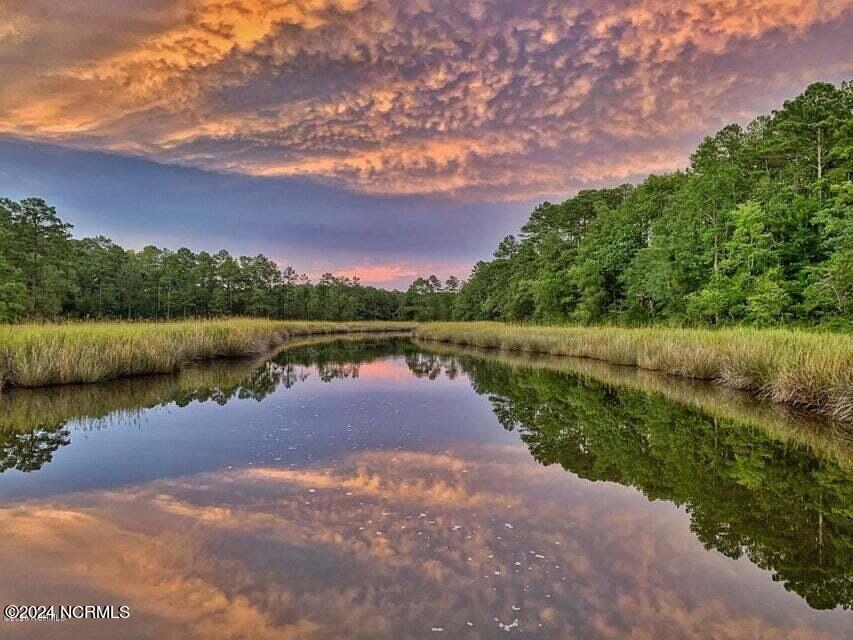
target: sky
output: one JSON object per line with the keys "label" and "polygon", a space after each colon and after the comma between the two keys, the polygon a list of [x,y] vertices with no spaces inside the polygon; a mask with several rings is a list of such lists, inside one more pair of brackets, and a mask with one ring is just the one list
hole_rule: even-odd
{"label": "sky", "polygon": [[130,248],[155,245],[268,256],[315,277],[328,270],[384,287],[405,287],[416,275],[466,276],[475,260],[487,258],[502,235],[516,232],[537,202],[562,200],[580,189],[641,180],[645,175],[684,167],[700,138],[731,122],[746,123],[817,81],[839,82],[853,77],[853,3],[839,0],[139,0],[0,0],[0,195],[16,198],[38,195],[47,199],[81,236],[103,234]]}

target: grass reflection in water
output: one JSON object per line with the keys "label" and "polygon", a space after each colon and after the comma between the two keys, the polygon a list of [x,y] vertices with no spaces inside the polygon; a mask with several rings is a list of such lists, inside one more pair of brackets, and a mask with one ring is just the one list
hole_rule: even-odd
{"label": "grass reflection in water", "polygon": [[672,386],[655,379],[626,378],[625,372],[598,364],[591,369],[570,371],[568,361],[539,360],[450,348],[435,352],[399,337],[299,341],[264,360],[214,363],[188,369],[175,376],[130,379],[99,385],[13,392],[4,396],[0,437],[0,470],[35,471],[50,462],[55,451],[71,442],[73,429],[99,427],[118,419],[125,420],[150,407],[212,401],[222,405],[237,397],[261,400],[280,387],[292,387],[312,372],[324,381],[358,376],[359,365],[379,358],[403,354],[411,374],[428,379],[466,374],[476,392],[487,396],[498,419],[506,429],[517,431],[535,459],[545,465],[557,464],[584,479],[615,482],[638,489],[651,500],[667,500],[684,507],[691,516],[691,530],[704,546],[736,559],[744,555],[817,609],[853,606],[853,487],[848,443],[824,425],[812,429],[809,418],[769,412],[762,406],[701,386],[680,382]]}

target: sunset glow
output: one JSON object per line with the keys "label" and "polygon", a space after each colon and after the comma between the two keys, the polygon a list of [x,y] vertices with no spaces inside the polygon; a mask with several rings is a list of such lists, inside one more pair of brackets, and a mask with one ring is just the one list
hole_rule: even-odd
{"label": "sunset glow", "polygon": [[[843,0],[705,0],[701,2],[605,0],[502,2],[319,0],[147,0],[132,3],[73,0],[58,5],[46,0],[8,0],[0,5],[0,136],[7,139],[95,152],[287,184],[304,180],[331,188],[363,229],[378,223],[361,215],[374,197],[400,196],[399,216],[420,198],[442,198],[436,206],[455,219],[471,215],[501,223],[481,245],[470,228],[465,243],[443,262],[469,265],[538,200],[564,197],[583,187],[634,180],[646,174],[682,167],[698,139],[730,121],[745,122],[816,80],[839,81],[853,72],[851,4]],[[336,263],[363,263],[364,281],[401,283],[400,256],[380,249],[356,254],[333,248]],[[27,171],[0,166],[6,189],[43,178],[38,163]],[[288,253],[303,228],[286,224],[275,241],[252,230],[245,231]],[[80,225],[108,211],[94,211],[59,190]],[[321,254],[301,243],[297,259],[315,261]],[[417,222],[424,244],[439,243],[433,231]],[[484,212],[485,204],[503,202],[499,221]],[[286,202],[276,202],[281,218],[294,220]],[[127,223],[117,223],[111,233],[128,238]],[[426,266],[426,259],[415,258],[415,271]],[[222,215],[213,202],[208,216]],[[97,170],[84,177],[97,183]],[[248,189],[238,177],[237,191]],[[355,193],[368,199],[352,203]]]}

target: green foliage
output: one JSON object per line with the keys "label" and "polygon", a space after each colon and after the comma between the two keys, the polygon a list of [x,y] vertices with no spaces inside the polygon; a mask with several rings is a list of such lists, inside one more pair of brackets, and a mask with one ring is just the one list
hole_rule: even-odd
{"label": "green foliage", "polygon": [[809,283],[805,291],[805,307],[807,311],[820,313],[830,317],[849,320],[853,311],[853,183],[848,181],[833,188],[835,196],[825,208],[821,209],[815,218],[819,231],[822,252],[828,256],[825,261],[807,269]]}
{"label": "green foliage", "polygon": [[533,320],[541,322],[719,324],[739,323],[769,325],[787,322],[849,326],[853,312],[853,188],[850,181],[853,174],[853,85],[817,83],[770,115],[759,117],[745,129],[732,124],[700,142],[686,171],[647,178],[641,185],[583,191],[560,204],[543,203],[533,211],[518,240],[510,237],[502,242],[492,261],[479,263],[454,303],[454,320]]}
{"label": "green foliage", "polygon": [[406,293],[361,285],[360,279],[324,274],[315,285],[289,266],[282,268],[265,255],[235,257],[223,250],[213,255],[184,248],[173,251],[148,245],[140,251],[125,250],[107,237],[71,239],[70,226],[58,217],[54,208],[36,197],[15,202],[5,198],[0,199],[0,322],[16,321],[22,318],[172,319],[234,315],[294,320],[337,320],[450,319],[453,299],[462,284],[452,275],[443,286],[435,276],[417,279]]}
{"label": "green foliage", "polygon": [[688,307],[689,313],[695,317],[719,323],[722,318],[760,326],[780,323],[790,303],[783,285],[780,256],[772,236],[767,230],[765,222],[766,216],[760,205],[751,201],[737,206],[730,216],[733,230],[729,239],[725,244],[725,257],[705,288],[692,296]]}
{"label": "green foliage", "polygon": [[26,307],[26,290],[19,271],[12,268],[2,255],[0,255],[0,322],[8,322],[16,320],[24,311]]}
{"label": "green foliage", "polygon": [[29,315],[55,316],[60,312],[65,294],[69,291],[71,284],[66,274],[70,266],[70,225],[61,221],[53,208],[40,198],[30,198],[17,202],[0,197],[0,210],[5,226],[8,226],[7,259],[15,271],[7,271],[3,289],[8,289],[8,278],[15,278],[19,273],[25,288],[25,308]]}
{"label": "green foliage", "polygon": [[762,326],[784,323],[813,324],[849,329],[853,321],[853,86],[816,83],[769,115],[759,117],[746,128],[732,124],[700,142],[686,170],[645,179],[640,185],[584,190],[558,205],[546,202],[535,208],[517,236],[505,236],[491,260],[478,262],[465,284],[452,277],[442,284],[437,277],[417,278],[405,293],[364,286],[356,279],[324,274],[316,285],[290,267],[282,268],[264,255],[251,257],[146,247],[141,251],[126,251],[105,237],[70,239],[70,229],[42,199],[0,200],[0,322],[29,317],[163,318],[229,315],[319,320],[507,320],[512,321],[696,325],[747,324]]}
{"label": "green foliage", "polygon": [[16,320],[24,311],[26,307],[26,291],[21,272],[10,264],[6,257],[10,249],[11,223],[11,216],[4,202],[0,199],[0,322],[8,322]]}
{"label": "green foliage", "polygon": [[402,320],[430,321],[450,318],[453,299],[460,285],[458,280],[453,275],[443,284],[436,275],[431,275],[427,278],[417,278],[410,286],[405,294],[399,316]]}

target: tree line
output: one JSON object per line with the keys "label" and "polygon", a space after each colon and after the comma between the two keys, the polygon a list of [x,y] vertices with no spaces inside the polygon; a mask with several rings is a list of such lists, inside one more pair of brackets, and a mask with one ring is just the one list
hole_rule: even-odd
{"label": "tree line", "polygon": [[213,254],[182,248],[174,251],[149,245],[139,251],[125,249],[104,236],[78,239],[71,237],[71,226],[57,215],[56,209],[38,197],[16,201],[0,197],[0,320],[77,318],[156,319],[233,315],[315,320],[354,320],[435,319],[450,316],[451,300],[460,282],[452,276],[444,284],[435,276],[416,279],[407,292],[365,286],[357,279],[325,273],[315,284],[289,266],[283,268],[265,255],[235,257],[223,250]]}
{"label": "tree line", "polygon": [[541,322],[720,325],[734,323],[760,325],[791,323],[851,326],[853,303],[853,84],[816,83],[769,115],[760,116],[745,128],[732,124],[700,142],[686,170],[649,177],[640,184],[582,191],[560,204],[543,203],[534,210],[518,236],[504,237],[490,261],[479,262],[454,302],[453,318],[463,320],[531,320]]}
{"label": "tree line", "polygon": [[650,176],[640,184],[585,190],[559,204],[545,202],[535,209],[518,236],[505,236],[489,261],[477,262],[467,282],[456,279],[417,278],[404,293],[362,285],[358,279],[325,274],[316,282],[262,255],[234,257],[224,250],[214,254],[182,248],[175,251],[149,246],[140,251],[126,250],[105,237],[75,239],[53,208],[37,197],[16,202],[0,197],[0,321],[24,318],[163,318],[235,315],[317,320],[499,320],[547,322],[699,325],[748,324],[763,326],[788,323],[851,327],[853,316],[853,84],[816,83],[772,113],[758,117],[745,128],[732,124],[700,142],[686,170]]}

